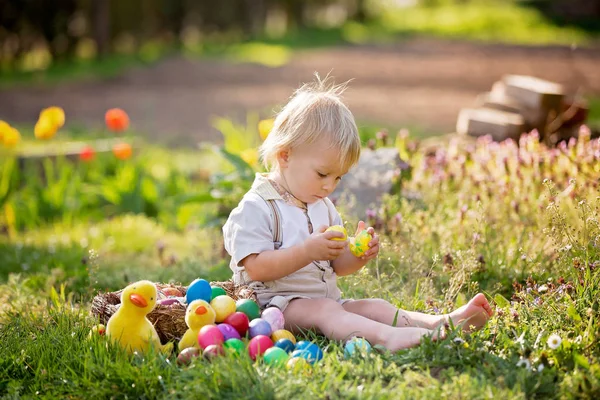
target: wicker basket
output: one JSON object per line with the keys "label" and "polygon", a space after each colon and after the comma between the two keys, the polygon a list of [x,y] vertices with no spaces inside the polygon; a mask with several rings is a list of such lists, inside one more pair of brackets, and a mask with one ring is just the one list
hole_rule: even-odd
{"label": "wicker basket", "polygon": [[[152,312],[148,314],[148,318],[154,326],[163,344],[173,340],[179,340],[188,329],[185,319],[185,315],[186,307],[180,303],[176,303],[171,305],[163,305],[157,304]],[[115,292],[100,293],[92,300],[91,313],[99,319],[99,323],[106,324],[111,316],[116,312],[120,304],[120,296],[122,291]],[[211,286],[220,287],[226,291],[227,295],[237,301],[239,299],[250,299],[257,301],[256,296],[252,290],[246,286],[240,286],[236,285],[231,281],[223,282],[211,282]],[[156,283],[159,293],[163,291],[167,288],[176,288],[184,297],[188,287],[171,284],[166,284]]]}

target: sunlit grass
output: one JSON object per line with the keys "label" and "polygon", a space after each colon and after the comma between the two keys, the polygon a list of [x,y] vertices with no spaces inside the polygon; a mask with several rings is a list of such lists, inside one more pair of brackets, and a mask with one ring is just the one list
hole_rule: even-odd
{"label": "sunlit grass", "polygon": [[554,24],[540,12],[532,8],[524,7],[517,2],[509,1],[491,1],[487,2],[469,2],[428,7],[424,6],[415,6],[388,10],[381,15],[381,24],[391,32],[406,33],[440,36],[446,38],[456,38],[507,43],[528,44],[586,44],[593,40],[598,40],[598,36],[587,32],[576,27],[558,26]]}

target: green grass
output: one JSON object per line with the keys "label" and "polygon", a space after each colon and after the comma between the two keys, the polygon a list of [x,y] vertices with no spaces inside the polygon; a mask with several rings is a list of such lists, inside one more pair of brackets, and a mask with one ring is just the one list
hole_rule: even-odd
{"label": "green grass", "polygon": [[599,36],[597,32],[585,30],[575,26],[560,26],[554,23],[535,8],[526,7],[515,1],[493,1],[474,1],[461,4],[451,2],[436,6],[422,6],[409,7],[383,13],[381,23],[388,31],[395,33],[431,35],[447,38],[454,38],[505,43],[530,44],[560,44],[569,45],[573,44],[584,45],[598,40]]}
{"label": "green grass", "polygon": [[[476,292],[485,292],[497,313],[482,330],[469,336],[454,331],[442,342],[425,341],[417,348],[345,360],[341,344],[308,332],[298,337],[316,341],[325,353],[324,359],[304,374],[251,363],[248,357],[226,357],[210,362],[199,358],[189,367],[177,366],[175,354],[168,357],[152,353],[130,357],[101,337],[88,338],[89,329],[97,322],[89,314],[91,298],[99,291],[115,291],[138,279],[187,284],[197,277],[223,281],[230,276],[219,227],[202,225],[204,215],[194,214],[187,229],[176,229],[167,221],[142,215],[118,214],[109,219],[58,221],[0,238],[0,395],[9,398],[40,396],[44,398],[98,398],[114,396],[145,398],[448,398],[595,398],[600,391],[600,327],[598,323],[600,284],[599,252],[600,224],[596,186],[588,177],[598,173],[594,154],[597,144],[583,141],[556,154],[529,137],[523,139],[520,158],[512,145],[494,146],[480,140],[472,150],[450,142],[431,159],[413,143],[396,142],[413,169],[402,178],[401,190],[385,198],[375,217],[368,221],[382,236],[381,256],[355,275],[339,279],[344,298],[382,297],[399,307],[431,313],[445,312],[461,305]],[[559,335],[563,343],[553,350],[547,342],[551,334]],[[362,216],[346,215],[349,229]],[[550,158],[552,153],[556,162],[528,162]],[[178,153],[163,150],[172,161]]]}

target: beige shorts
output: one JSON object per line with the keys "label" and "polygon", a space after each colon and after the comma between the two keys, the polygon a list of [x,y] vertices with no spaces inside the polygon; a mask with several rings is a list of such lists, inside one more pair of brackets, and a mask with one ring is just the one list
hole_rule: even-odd
{"label": "beige shorts", "polygon": [[[279,308],[283,313],[292,300],[299,299],[314,299],[314,297],[302,296],[304,295],[299,295],[277,296],[273,297],[270,302],[263,307],[264,308],[273,306]],[[338,304],[342,305],[347,302],[352,301],[352,299],[344,299],[340,298],[335,300]]]}
{"label": "beige shorts", "polygon": [[[263,309],[270,306],[274,306],[284,311],[291,301],[295,299],[310,299],[329,298],[341,304],[343,304],[351,299],[341,299],[341,293],[337,285],[337,276],[328,262],[313,262],[292,274],[274,281],[264,282],[260,282],[254,281],[246,283],[254,291],[257,296],[259,306]],[[244,273],[237,277],[243,282],[244,278],[246,274]]]}

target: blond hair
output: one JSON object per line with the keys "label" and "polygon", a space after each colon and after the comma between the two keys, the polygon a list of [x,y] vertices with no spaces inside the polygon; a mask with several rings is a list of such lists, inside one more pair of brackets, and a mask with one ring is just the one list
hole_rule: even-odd
{"label": "blond hair", "polygon": [[350,110],[341,100],[341,95],[346,88],[346,84],[336,85],[332,83],[329,75],[322,79],[315,73],[316,78],[314,82],[305,84],[295,91],[293,95],[276,117],[271,131],[260,148],[260,154],[265,167],[270,170],[278,167],[277,154],[282,150],[291,149],[304,144],[311,144],[322,138],[328,139],[332,147],[336,147],[340,152],[340,166],[343,170],[347,170],[359,160],[361,146],[360,139],[354,118]]}

